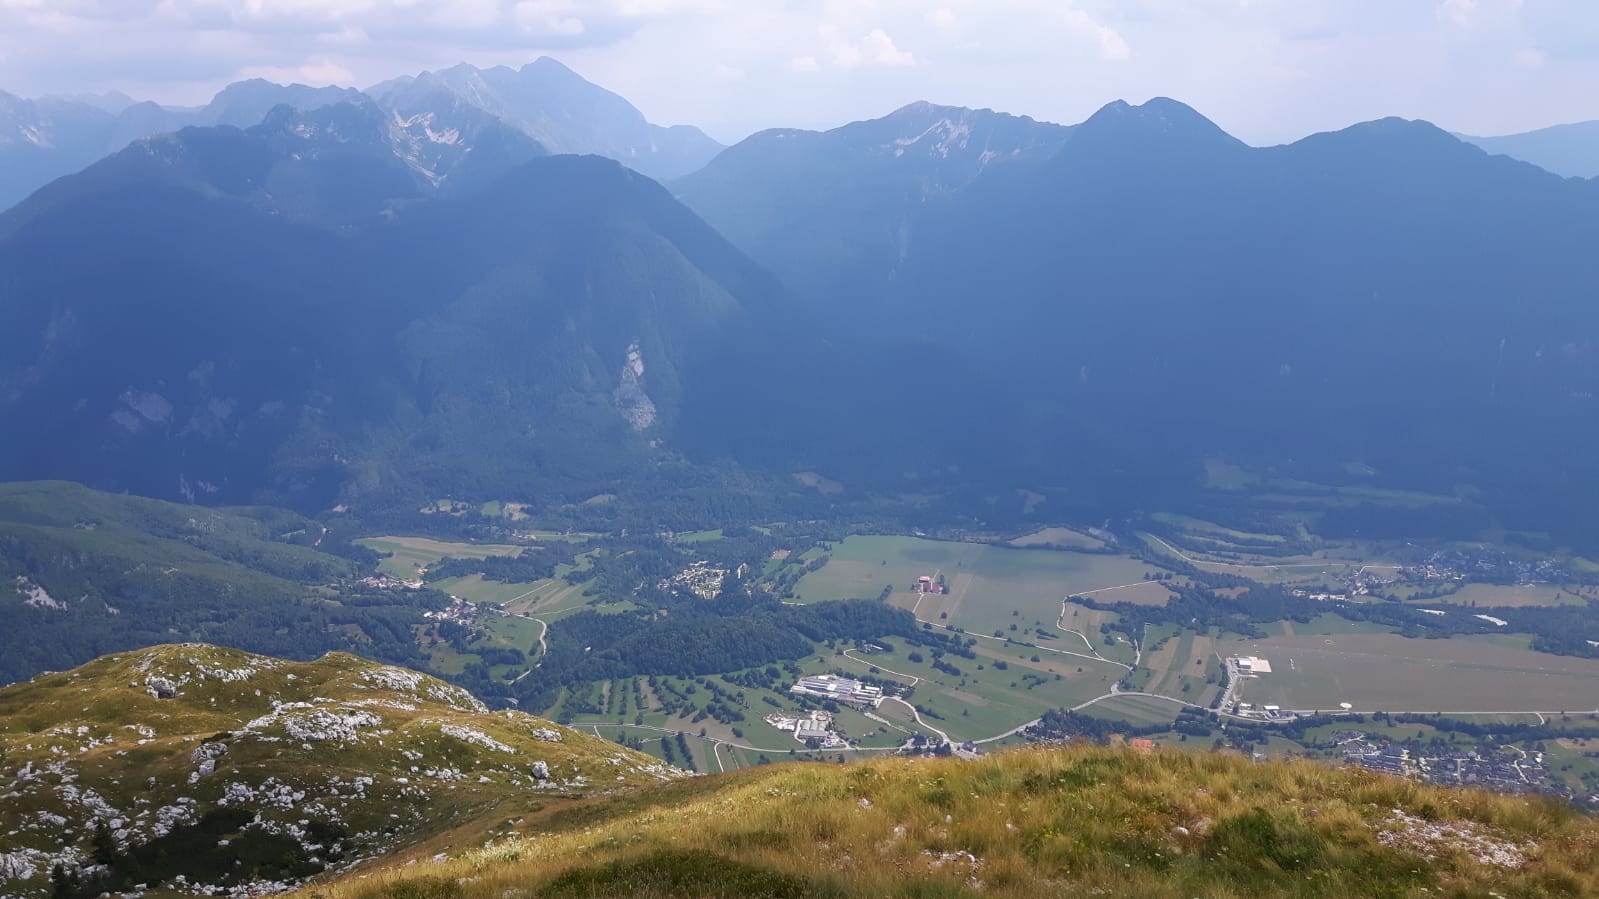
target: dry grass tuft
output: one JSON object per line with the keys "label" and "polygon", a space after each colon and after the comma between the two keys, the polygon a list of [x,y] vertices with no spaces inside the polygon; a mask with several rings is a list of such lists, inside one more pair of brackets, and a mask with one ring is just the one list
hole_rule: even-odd
{"label": "dry grass tuft", "polygon": [[[852,765],[784,765],[674,784],[528,821],[521,833],[493,846],[442,861],[318,886],[327,899],[399,897],[417,877],[455,885],[460,899],[507,899],[520,896],[1051,896],[1084,893],[1142,897],[1599,895],[1599,824],[1550,801],[1432,788],[1365,772],[1305,762],[1254,764],[1235,756],[1074,747],[1020,750],[980,761],[891,759]],[[1396,808],[1413,820],[1443,823],[1423,850],[1390,837]],[[1481,842],[1518,847],[1519,868],[1481,861]],[[1470,834],[1478,845],[1449,846],[1448,833]]]}

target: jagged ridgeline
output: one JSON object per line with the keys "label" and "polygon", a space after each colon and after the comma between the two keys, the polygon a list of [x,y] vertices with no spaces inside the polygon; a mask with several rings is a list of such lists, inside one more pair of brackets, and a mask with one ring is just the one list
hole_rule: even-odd
{"label": "jagged ridgeline", "polygon": [[299,664],[200,644],[181,644],[116,655],[0,691],[0,893],[7,896],[87,896],[146,889],[203,893],[250,884],[286,884],[424,843],[437,848],[479,846],[503,825],[582,796],[593,796],[676,778],[684,774],[644,755],[522,713],[490,711],[464,690],[419,673],[338,653]]}

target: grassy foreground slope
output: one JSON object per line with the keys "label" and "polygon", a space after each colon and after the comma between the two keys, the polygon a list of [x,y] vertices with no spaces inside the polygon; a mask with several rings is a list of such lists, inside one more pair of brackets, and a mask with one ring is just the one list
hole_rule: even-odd
{"label": "grassy foreground slope", "polygon": [[886,760],[850,765],[783,765],[695,779],[529,817],[515,836],[436,864],[396,858],[391,867],[317,885],[304,895],[326,899],[568,897],[931,897],[971,895],[1028,897],[1094,895],[1150,897],[1599,896],[1599,824],[1557,803],[1433,788],[1373,774],[1305,762],[1254,764],[1240,756],[1072,747],[1012,751],[981,760]]}
{"label": "grassy foreground slope", "polygon": [[338,653],[300,664],[202,644],[161,646],[102,658],[78,668],[0,690],[0,896],[95,896],[105,891],[232,888],[253,883],[288,883],[433,839],[441,846],[480,845],[497,824],[583,796],[674,778],[681,773],[643,755],[518,712],[490,712],[465,690],[419,673]]}

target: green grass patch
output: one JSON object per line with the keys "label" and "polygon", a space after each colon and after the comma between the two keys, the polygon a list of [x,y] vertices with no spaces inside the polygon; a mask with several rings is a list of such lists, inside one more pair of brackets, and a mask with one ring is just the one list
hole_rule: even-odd
{"label": "green grass patch", "polygon": [[357,540],[356,543],[386,555],[379,565],[380,572],[397,578],[414,579],[427,567],[447,557],[480,559],[491,555],[519,556],[524,547],[512,545],[478,544],[451,542],[422,537],[385,536]]}

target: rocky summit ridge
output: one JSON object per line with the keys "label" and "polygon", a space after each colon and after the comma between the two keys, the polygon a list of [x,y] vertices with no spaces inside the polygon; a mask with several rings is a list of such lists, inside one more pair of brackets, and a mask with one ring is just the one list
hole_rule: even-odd
{"label": "rocky summit ridge", "polygon": [[342,869],[432,839],[480,844],[490,824],[483,814],[492,807],[507,820],[555,803],[685,776],[653,758],[516,711],[491,712],[467,691],[424,674],[336,653],[302,664],[194,643],[110,655],[68,672],[47,674],[0,691],[0,895],[99,895],[104,892],[255,893],[279,891],[310,876]]}

